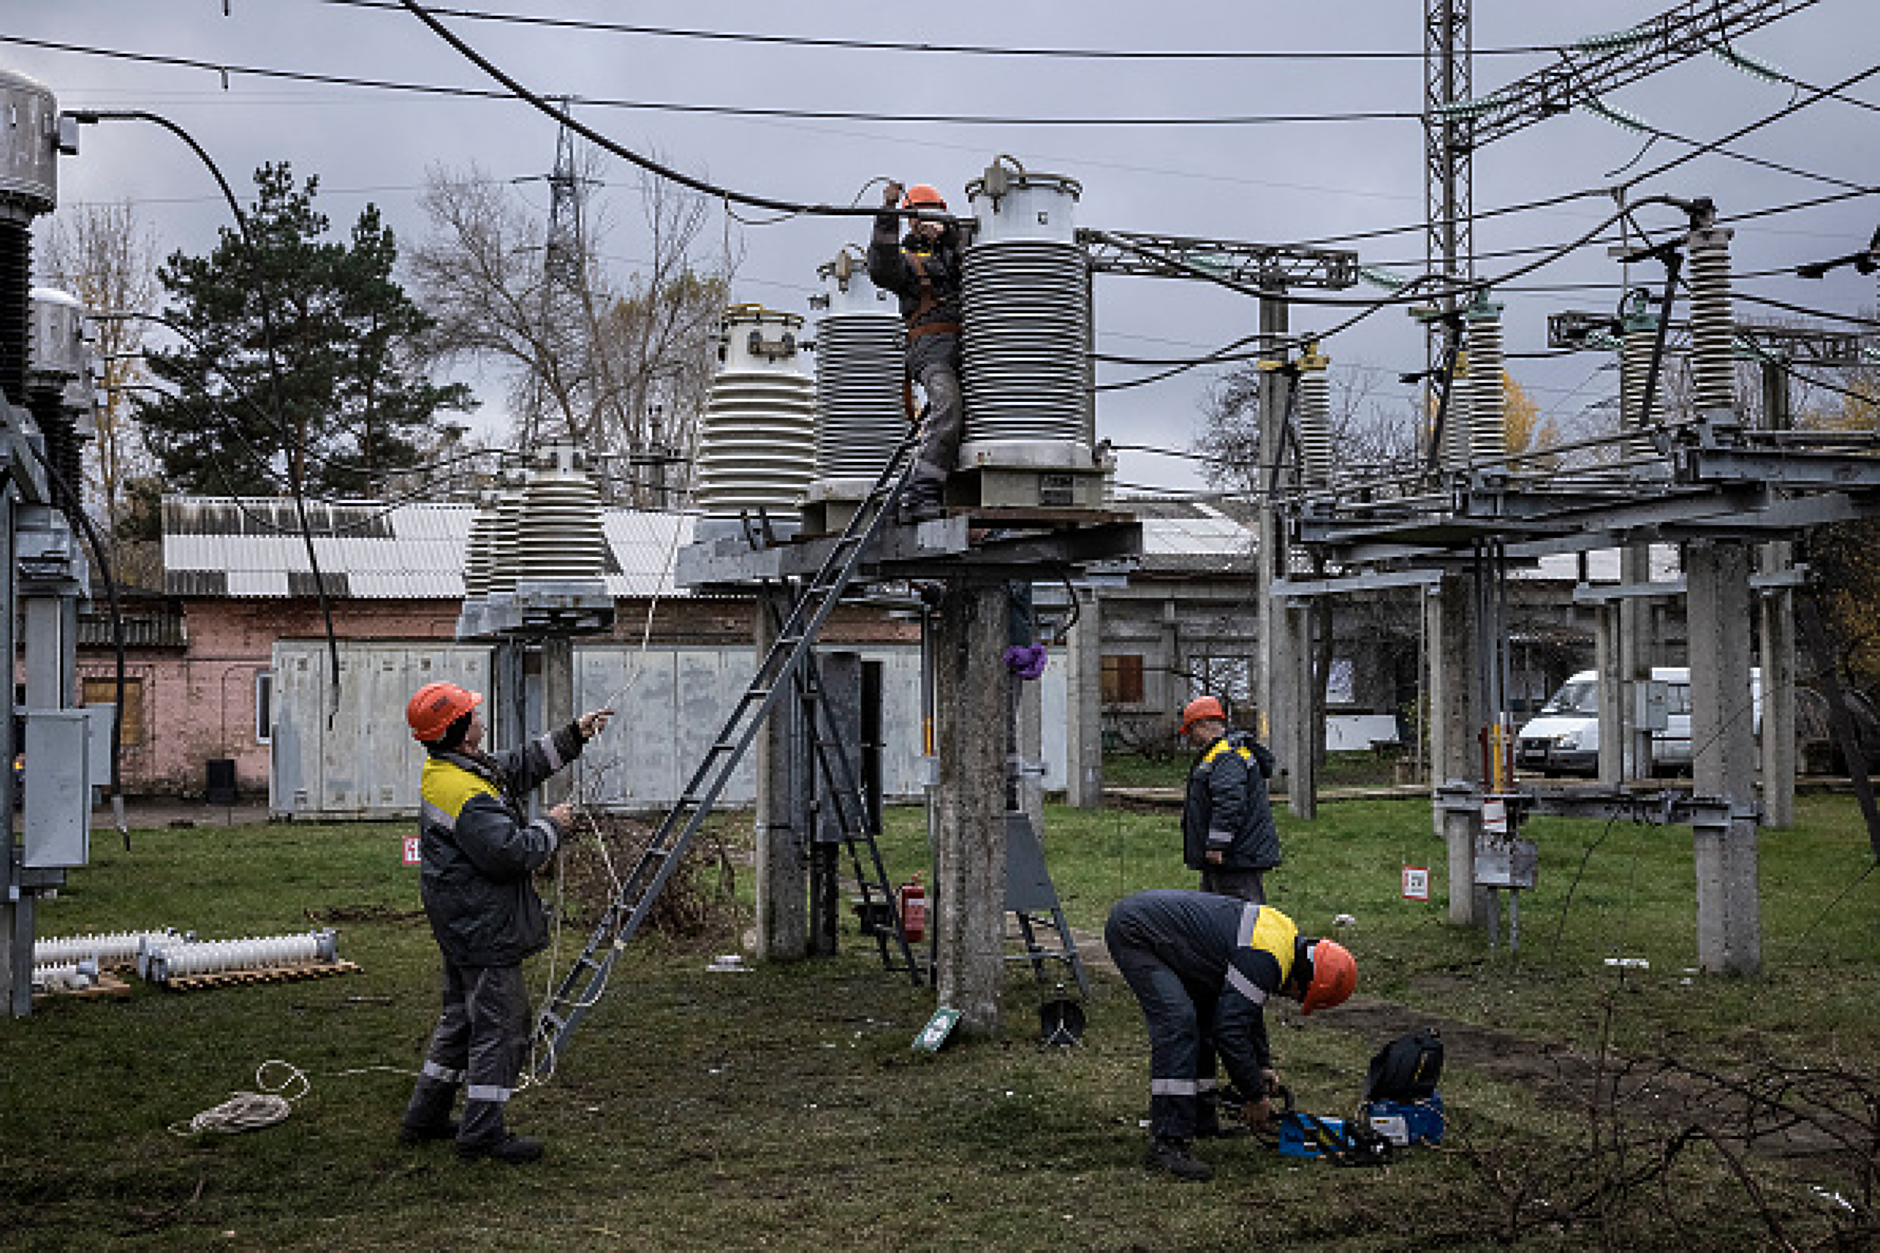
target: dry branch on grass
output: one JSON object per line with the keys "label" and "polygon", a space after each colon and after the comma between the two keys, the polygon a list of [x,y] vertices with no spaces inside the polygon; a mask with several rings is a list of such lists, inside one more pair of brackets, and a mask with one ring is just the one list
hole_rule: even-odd
{"label": "dry branch on grass", "polygon": [[[596,926],[621,885],[647,848],[656,829],[652,823],[626,815],[584,811],[577,818],[576,829],[559,854],[559,906],[564,923],[580,927]],[[732,854],[719,834],[708,826],[697,835],[649,911],[642,928],[673,938],[691,939],[734,932],[740,920]]]}

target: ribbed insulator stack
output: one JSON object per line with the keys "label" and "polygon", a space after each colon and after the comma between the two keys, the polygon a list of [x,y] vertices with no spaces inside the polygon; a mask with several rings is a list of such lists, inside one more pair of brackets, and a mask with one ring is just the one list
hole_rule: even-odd
{"label": "ribbed insulator stack", "polygon": [[495,506],[496,516],[490,539],[490,560],[489,593],[513,592],[521,574],[519,540],[522,513],[524,506],[523,487],[519,484],[512,484],[499,489]]}
{"label": "ribbed insulator stack", "polygon": [[816,478],[822,482],[855,478],[873,483],[908,431],[903,391],[905,335],[897,301],[873,285],[858,259],[847,253],[820,268],[827,308],[816,324]]}
{"label": "ribbed insulator stack", "polygon": [[0,128],[0,392],[13,404],[26,407],[31,259],[30,220],[56,208],[57,151],[54,142],[59,116],[55,97],[47,88],[23,76],[0,69],[0,116],[7,120]]}
{"label": "ribbed insulator stack", "polygon": [[516,543],[519,563],[518,581],[590,581],[600,579],[605,569],[608,547],[602,527],[602,504],[599,489],[585,469],[579,452],[571,445],[553,445],[543,451],[525,481]]}
{"label": "ribbed insulator stack", "polygon": [[696,501],[707,518],[735,518],[747,512],[785,513],[798,507],[816,473],[815,384],[804,372],[798,335],[803,319],[750,304],[728,308],[719,334],[721,368],[713,382],[699,428]]}
{"label": "ribbed insulator stack", "polygon": [[56,965],[88,960],[104,967],[133,965],[146,943],[180,942],[183,938],[171,928],[150,931],[102,933],[60,937],[48,937],[35,942],[33,956],[34,965]]}
{"label": "ribbed insulator stack", "polygon": [[1470,363],[1465,353],[1456,364],[1445,410],[1438,455],[1441,466],[1446,470],[1466,469],[1469,459],[1472,395]]}
{"label": "ribbed insulator stack", "polygon": [[99,981],[100,963],[90,958],[75,961],[34,965],[31,971],[31,986],[36,990],[51,992],[78,991],[95,985]]}
{"label": "ribbed insulator stack", "polygon": [[1470,311],[1468,325],[1471,376],[1475,383],[1471,388],[1468,427],[1468,460],[1475,464],[1502,463],[1507,455],[1506,393],[1504,386],[1503,328],[1500,318],[1502,306],[1481,302]]}
{"label": "ribbed insulator stack", "polygon": [[249,970],[310,965],[337,960],[335,933],[329,929],[297,934],[222,941],[179,942],[148,945],[139,958],[139,973],[148,980],[160,983],[176,978],[236,970]]}
{"label": "ribbed insulator stack", "polygon": [[1071,178],[994,167],[967,187],[977,225],[975,240],[962,257],[964,323],[962,381],[966,409],[961,464],[1089,465],[1094,433],[1089,354],[1090,320],[1088,259],[1075,242],[1074,207],[1082,188]]}
{"label": "ribbed insulator stack", "polygon": [[1657,338],[1657,316],[1649,311],[1642,311],[1628,316],[1624,322],[1620,353],[1620,393],[1622,426],[1628,437],[1624,445],[1624,455],[1629,459],[1651,456],[1655,449],[1654,441],[1643,433],[1632,437],[1633,432],[1643,432],[1663,421],[1663,371],[1653,397],[1650,414],[1643,413],[1648,378]]}
{"label": "ribbed insulator stack", "polygon": [[1688,279],[1691,291],[1689,325],[1692,408],[1699,415],[1718,410],[1733,412],[1735,407],[1734,364],[1734,324],[1731,295],[1729,244],[1733,231],[1714,227],[1690,232],[1686,240]]}
{"label": "ribbed insulator stack", "polygon": [[1331,425],[1331,409],[1328,358],[1310,350],[1299,362],[1299,398],[1296,408],[1297,433],[1300,445],[1304,483],[1309,488],[1324,488],[1332,483],[1334,459]]}
{"label": "ribbed insulator stack", "polygon": [[499,519],[497,508],[498,495],[494,491],[480,494],[476,511],[473,516],[466,545],[464,575],[465,598],[475,600],[487,597],[491,590],[494,562],[494,548]]}

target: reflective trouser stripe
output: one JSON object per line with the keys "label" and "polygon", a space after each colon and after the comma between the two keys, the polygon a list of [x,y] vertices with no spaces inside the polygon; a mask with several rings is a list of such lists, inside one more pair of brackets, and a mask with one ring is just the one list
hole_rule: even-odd
{"label": "reflective trouser stripe", "polygon": [[422,1065],[421,1072],[426,1077],[448,1084],[457,1084],[462,1082],[465,1076],[464,1071],[443,1066],[433,1061],[427,1059]]}
{"label": "reflective trouser stripe", "polygon": [[1153,1078],[1151,1085],[1152,1096],[1195,1096],[1197,1092],[1197,1082],[1193,1079],[1175,1079]]}
{"label": "reflective trouser stripe", "polygon": [[1198,1079],[1195,1084],[1195,1090],[1197,1094],[1205,1097],[1217,1092],[1220,1086],[1217,1078],[1210,1077]]}
{"label": "reflective trouser stripe", "polygon": [[466,1098],[470,1101],[497,1103],[507,1102],[513,1094],[513,1089],[489,1085],[471,1084],[466,1088]]}

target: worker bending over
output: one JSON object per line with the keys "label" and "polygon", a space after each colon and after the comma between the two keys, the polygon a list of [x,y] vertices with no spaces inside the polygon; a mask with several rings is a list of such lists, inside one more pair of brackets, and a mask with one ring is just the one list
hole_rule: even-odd
{"label": "worker bending over", "polygon": [[960,373],[963,321],[960,243],[957,228],[950,222],[915,218],[902,238],[897,208],[947,211],[946,203],[936,189],[922,183],[906,190],[892,180],[885,186],[883,211],[876,216],[868,257],[870,279],[879,287],[898,295],[907,338],[907,373],[924,391],[928,410],[912,476],[900,502],[900,521],[909,524],[942,516],[945,483],[955,467],[963,430],[963,402]]}
{"label": "worker bending over", "polygon": [[1273,754],[1250,735],[1230,730],[1222,704],[1213,696],[1203,696],[1185,706],[1180,731],[1199,752],[1188,778],[1182,825],[1185,863],[1200,874],[1200,890],[1264,904],[1264,873],[1280,865],[1281,851],[1266,784],[1276,763]]}
{"label": "worker bending over", "polygon": [[[612,710],[595,711],[518,749],[492,755],[483,751],[482,695],[441,681],[421,687],[408,704],[407,717],[413,736],[429,750],[421,778],[421,892],[425,910],[443,956],[442,1009],[399,1133],[405,1144],[455,1137],[458,1157],[524,1163],[541,1157],[542,1141],[509,1133],[503,1116],[527,1055],[533,1023],[520,963],[548,945],[548,922],[530,876],[551,857],[572,829],[572,808],[563,802],[531,822],[526,817],[526,793],[579,757],[585,742],[603,730]],[[468,1084],[461,1125],[449,1119],[458,1087]]]}
{"label": "worker bending over", "polygon": [[1150,1037],[1152,1139],[1144,1165],[1186,1180],[1209,1180],[1213,1169],[1190,1154],[1193,1138],[1221,1135],[1216,1054],[1246,1102],[1242,1112],[1248,1126],[1262,1126],[1271,1114],[1270,1097],[1280,1086],[1268,1045],[1262,1006],[1274,994],[1301,1002],[1304,1015],[1343,1003],[1356,985],[1355,961],[1342,944],[1300,936],[1292,920],[1273,908],[1197,891],[1173,889],[1140,892],[1117,903],[1109,916],[1104,937],[1109,954],[1139,1000]]}

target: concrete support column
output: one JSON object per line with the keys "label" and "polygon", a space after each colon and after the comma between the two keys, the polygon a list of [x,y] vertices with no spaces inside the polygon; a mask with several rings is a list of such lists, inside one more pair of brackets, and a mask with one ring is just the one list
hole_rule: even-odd
{"label": "concrete support column", "polygon": [[[1784,830],[1794,825],[1797,761],[1795,670],[1796,633],[1793,590],[1783,587],[1768,589],[1760,599],[1760,681],[1762,708],[1760,739],[1763,825]],[[1762,571],[1766,574],[1786,573],[1793,565],[1792,545],[1786,541],[1761,546]]]}
{"label": "concrete support column", "polygon": [[1313,611],[1309,601],[1292,602],[1272,616],[1284,633],[1284,650],[1292,660],[1280,705],[1293,711],[1288,722],[1278,733],[1282,766],[1290,768],[1287,791],[1289,808],[1295,816],[1309,820],[1316,817],[1316,779],[1320,729],[1324,723],[1319,714],[1319,694],[1315,687],[1313,635],[1312,631]]}
{"label": "concrete support column", "polygon": [[1748,546],[1738,541],[1692,542],[1688,547],[1687,574],[1695,796],[1727,800],[1731,818],[1719,826],[1698,828],[1695,835],[1698,960],[1703,970],[1748,975],[1760,970],[1760,929],[1755,774],[1757,764],[1751,703],[1749,626],[1751,614]]}
{"label": "concrete support column", "polygon": [[[571,637],[547,638],[541,644],[541,686],[544,720],[536,733],[547,733],[566,725],[576,717],[573,641]],[[574,798],[574,769],[557,773],[542,785],[540,799],[545,808]]]}
{"label": "concrete support column", "polygon": [[[1634,712],[1639,693],[1650,680],[1652,665],[1650,623],[1652,601],[1627,596],[1619,605],[1619,667],[1623,678],[1620,715],[1624,749],[1623,778],[1646,778],[1652,774],[1651,731],[1640,725]],[[1651,577],[1649,544],[1633,544],[1621,549],[1621,584],[1630,586],[1648,583]]]}
{"label": "concrete support column", "polygon": [[1088,590],[1076,590],[1077,621],[1068,632],[1062,656],[1067,669],[1067,742],[1066,803],[1077,808],[1100,808],[1103,784],[1101,686],[1101,612],[1099,599]]}
{"label": "concrete support column", "polygon": [[[1289,772],[1293,762],[1280,738],[1291,723],[1292,711],[1286,704],[1293,663],[1285,648],[1284,607],[1271,597],[1272,581],[1286,569],[1280,517],[1263,491],[1285,448],[1283,424],[1288,382],[1276,371],[1268,371],[1259,383],[1259,430],[1256,498],[1262,503],[1257,522],[1255,591],[1258,637],[1256,697],[1259,706],[1256,733],[1275,753],[1280,771]],[[1288,305],[1282,289],[1274,289],[1259,300],[1259,327],[1263,352],[1275,354],[1274,345],[1285,338],[1288,325]]]}
{"label": "concrete support column", "polygon": [[[14,893],[21,880],[23,851],[15,836],[14,788],[0,786],[0,1003],[9,1017],[25,1017],[31,1011],[31,973],[34,936],[33,901],[29,893]],[[10,612],[0,613],[0,654],[10,659],[15,656],[14,586],[13,523],[16,490],[10,482],[0,486],[0,580],[4,580],[4,602]],[[20,747],[15,743],[13,718],[0,719],[0,755],[10,764]]]}
{"label": "concrete support column", "polygon": [[1596,605],[1594,617],[1595,637],[1595,664],[1598,676],[1598,782],[1612,787],[1626,779],[1625,725],[1626,695],[1629,688],[1620,658],[1619,620],[1621,611],[1619,603],[1607,602]]}
{"label": "concrete support column", "polygon": [[[1469,783],[1479,791],[1483,785],[1479,731],[1483,722],[1476,676],[1480,663],[1477,646],[1475,577],[1470,574],[1446,573],[1426,605],[1430,651],[1430,723],[1433,783]],[[1480,811],[1437,810],[1436,824],[1447,850],[1448,920],[1454,925],[1470,925],[1488,920],[1486,890],[1475,889],[1472,862],[1481,824]]]}
{"label": "concrete support column", "polygon": [[[808,781],[799,758],[804,738],[796,732],[802,711],[793,691],[777,702],[756,739],[755,869],[757,956],[762,960],[799,960],[809,953],[808,883],[809,837],[806,819]],[[755,625],[757,658],[764,658],[777,637],[777,621],[786,620],[790,611],[788,592],[767,588],[759,593]]]}
{"label": "concrete support column", "polygon": [[1153,689],[1154,699],[1159,708],[1172,712],[1178,711],[1189,697],[1187,679],[1183,672],[1184,662],[1175,602],[1171,598],[1162,604],[1162,620],[1159,636],[1159,663]]}
{"label": "concrete support column", "polygon": [[1002,656],[1008,637],[1006,585],[959,582],[950,586],[935,618],[936,735],[939,763],[934,881],[935,975],[939,1003],[961,1011],[960,1028],[979,1035],[995,1034],[1000,1027],[1006,886],[1005,789],[1005,726],[1009,677]]}

